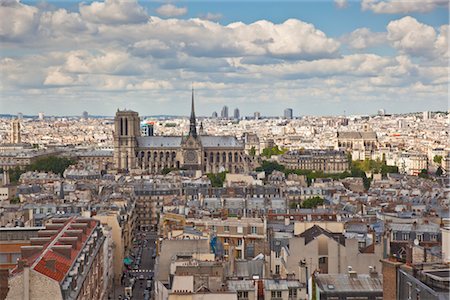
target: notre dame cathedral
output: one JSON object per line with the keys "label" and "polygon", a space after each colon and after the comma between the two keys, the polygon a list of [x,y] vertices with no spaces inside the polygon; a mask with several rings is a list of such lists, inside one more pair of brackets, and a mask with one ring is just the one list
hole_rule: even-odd
{"label": "notre dame cathedral", "polygon": [[140,119],[138,113],[130,110],[117,111],[115,118],[114,139],[114,164],[117,171],[145,174],[154,174],[159,173],[165,168],[193,170],[199,170],[205,173],[215,173],[226,171],[233,173],[242,173],[249,170],[252,160],[245,154],[244,145],[233,136],[210,136],[197,133],[197,129],[194,105],[194,93],[192,89],[192,104],[190,120],[190,127],[188,136],[141,136],[140,125]]}

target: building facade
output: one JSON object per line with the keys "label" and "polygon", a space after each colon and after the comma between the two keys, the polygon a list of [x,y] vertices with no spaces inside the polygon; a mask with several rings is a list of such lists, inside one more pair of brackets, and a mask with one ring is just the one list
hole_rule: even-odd
{"label": "building facade", "polygon": [[114,140],[114,166],[120,172],[160,173],[164,169],[179,169],[196,170],[208,173],[215,173],[226,171],[233,173],[239,173],[247,171],[250,161],[244,150],[244,144],[232,136],[210,136],[197,134],[197,127],[194,106],[194,95],[192,91],[192,107],[190,121],[190,128],[188,136],[141,136],[139,116],[137,112],[127,110],[117,111],[115,119]]}
{"label": "building facade", "polygon": [[321,171],[325,173],[340,173],[349,170],[349,163],[348,158],[344,151],[324,150],[298,150],[294,151],[290,151],[282,155],[279,162],[289,169],[295,169],[310,170]]}

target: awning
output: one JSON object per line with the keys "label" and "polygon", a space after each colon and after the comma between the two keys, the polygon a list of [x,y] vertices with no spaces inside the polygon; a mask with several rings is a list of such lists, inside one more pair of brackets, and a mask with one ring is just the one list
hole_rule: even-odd
{"label": "awning", "polygon": [[123,261],[125,265],[129,265],[132,264],[133,260],[132,258],[128,257],[126,257]]}

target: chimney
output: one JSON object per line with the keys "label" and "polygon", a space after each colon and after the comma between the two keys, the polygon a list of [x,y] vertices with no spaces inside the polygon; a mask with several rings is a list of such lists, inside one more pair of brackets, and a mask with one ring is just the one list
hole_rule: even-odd
{"label": "chimney", "polygon": [[73,249],[77,249],[78,241],[78,237],[62,237],[58,239],[58,243],[66,245],[71,245]]}
{"label": "chimney", "polygon": [[79,229],[69,229],[65,231],[65,233],[67,236],[76,237],[80,239],[81,239],[81,238],[83,234],[83,230]]}
{"label": "chimney", "polygon": [[31,257],[36,254],[42,251],[43,250],[43,246],[22,246],[21,249],[21,255],[22,259],[26,259]]}
{"label": "chimney", "polygon": [[23,300],[30,300],[30,268],[27,262],[23,266]]}
{"label": "chimney", "polygon": [[73,223],[70,225],[72,229],[80,229],[84,232],[82,233],[86,233],[88,228],[88,224],[84,223]]}
{"label": "chimney", "polygon": [[5,186],[9,185],[10,181],[9,175],[9,171],[8,170],[4,170],[3,173],[3,186]]}
{"label": "chimney", "polygon": [[38,232],[38,237],[51,237],[57,234],[59,232],[56,230],[41,230],[39,231]]}
{"label": "chimney", "polygon": [[348,266],[348,272],[349,278],[357,278],[357,272],[352,270],[352,266]]}
{"label": "chimney", "polygon": [[371,278],[377,278],[378,276],[378,272],[376,271],[376,267],[374,266],[369,266],[369,274]]}
{"label": "chimney", "polygon": [[50,224],[46,224],[46,228],[44,229],[49,230],[59,230],[64,227],[64,224],[62,223],[48,223]]}
{"label": "chimney", "polygon": [[71,256],[72,246],[70,245],[55,245],[50,249],[54,250],[52,251],[69,259],[71,258]]}
{"label": "chimney", "polygon": [[385,259],[381,260],[382,265],[383,285],[383,300],[388,300],[397,299],[398,282],[397,281],[397,269],[403,264],[398,262]]}
{"label": "chimney", "polygon": [[30,238],[31,246],[42,246],[50,242],[51,240],[51,238],[49,237],[32,237],[34,238]]}

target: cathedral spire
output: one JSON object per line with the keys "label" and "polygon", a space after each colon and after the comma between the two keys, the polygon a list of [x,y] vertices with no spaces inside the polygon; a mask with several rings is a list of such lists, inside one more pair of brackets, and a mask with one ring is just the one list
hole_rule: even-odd
{"label": "cathedral spire", "polygon": [[189,136],[193,136],[195,139],[197,136],[196,121],[194,105],[194,89],[192,85],[192,92],[191,107],[190,126]]}

